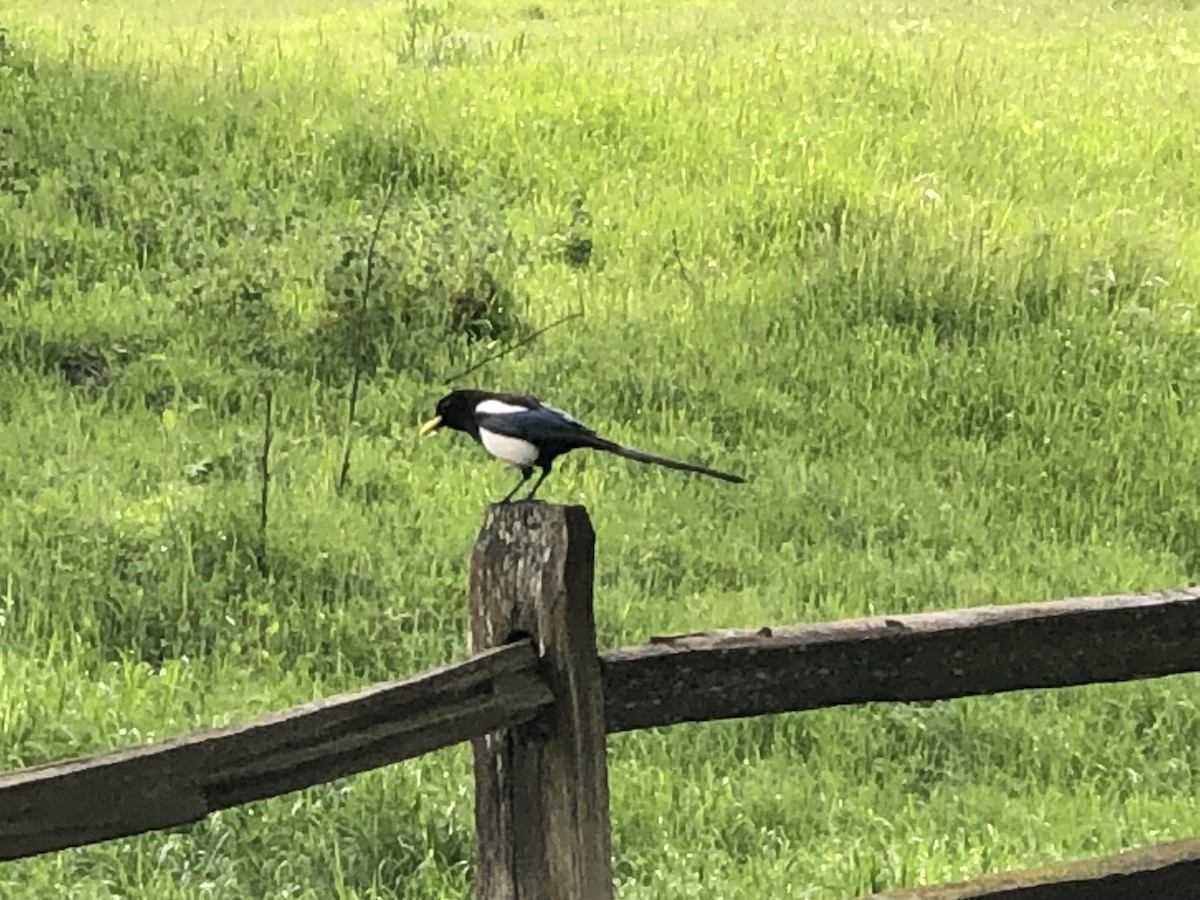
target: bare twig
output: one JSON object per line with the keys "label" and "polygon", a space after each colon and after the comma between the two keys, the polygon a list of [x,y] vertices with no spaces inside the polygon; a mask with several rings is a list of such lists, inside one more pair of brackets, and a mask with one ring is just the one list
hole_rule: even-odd
{"label": "bare twig", "polygon": [[263,390],[265,402],[263,440],[259,461],[260,475],[259,521],[259,543],[256,561],[260,574],[266,577],[269,572],[267,549],[267,537],[269,517],[270,453],[273,436],[273,390],[268,387]]}
{"label": "bare twig", "polygon": [[692,276],[683,259],[680,249],[676,232],[672,229],[671,238],[672,254],[677,265],[681,280],[689,287],[697,301],[703,301],[704,289]]}
{"label": "bare twig", "polygon": [[[343,492],[348,483],[351,462],[353,425],[361,386],[363,367],[361,357],[356,355],[349,394],[343,456],[336,488],[339,494]],[[394,196],[399,179],[399,175],[393,174],[376,220],[367,249],[365,272],[359,313],[364,313],[367,307],[373,274],[375,249],[384,219]]]}
{"label": "bare twig", "polygon": [[575,311],[538,330],[519,341],[507,346],[500,351],[487,357],[466,369],[445,379],[445,384],[450,384],[480,369],[484,366],[499,359],[520,348],[529,344],[548,331],[576,318],[580,318],[584,315],[582,311]]}

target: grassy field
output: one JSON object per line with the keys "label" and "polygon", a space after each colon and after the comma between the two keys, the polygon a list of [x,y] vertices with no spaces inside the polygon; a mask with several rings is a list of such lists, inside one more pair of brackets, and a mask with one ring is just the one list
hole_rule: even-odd
{"label": "grassy field", "polygon": [[[476,385],[537,392],[620,440],[749,474],[744,488],[581,454],[560,468],[542,496],[587,504],[598,528],[598,624],[606,647],[671,630],[771,624],[1181,585],[1200,574],[1200,166],[1200,15],[1189,2],[1019,4],[926,0],[904,4],[657,2],[166,3],[9,0],[0,19],[0,732],[2,770],[215,725],[440,663],[464,652],[466,557],[486,503],[509,489],[511,474],[459,439],[413,440],[449,377],[485,354],[573,311],[580,317],[472,376]],[[865,707],[616,736],[610,746],[616,875],[621,898],[830,898],[1093,854],[1200,832],[1200,678],[917,705]],[[469,757],[462,747],[311,791],[215,815],[195,826],[0,866],[0,897],[441,898],[467,894],[472,837]],[[274,396],[273,478],[265,545],[259,527],[257,460],[266,392]],[[367,243],[391,176],[399,183],[376,249],[374,290],[359,302]],[[347,388],[355,364],[366,372],[357,418],[347,434]],[[348,435],[355,449],[348,490],[333,485]]]}

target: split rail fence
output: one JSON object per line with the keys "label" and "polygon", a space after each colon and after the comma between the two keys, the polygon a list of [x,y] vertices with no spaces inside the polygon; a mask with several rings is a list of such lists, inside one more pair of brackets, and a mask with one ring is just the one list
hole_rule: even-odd
{"label": "split rail fence", "polygon": [[[140,746],[0,774],[0,860],[9,860],[195,822],[211,812],[302,789],[469,740],[473,744],[476,800],[475,896],[484,900],[608,900],[613,896],[605,735],[629,730],[882,701],[909,702],[1157,677],[1200,670],[1200,590],[1088,598],[795,626],[673,635],[598,655],[593,622],[594,532],[584,507],[520,503],[490,507],[470,560],[470,656],[461,662],[233,725]],[[889,899],[1005,898],[1009,900],[1200,899],[1200,838],[1148,847],[1113,856],[880,895]]]}

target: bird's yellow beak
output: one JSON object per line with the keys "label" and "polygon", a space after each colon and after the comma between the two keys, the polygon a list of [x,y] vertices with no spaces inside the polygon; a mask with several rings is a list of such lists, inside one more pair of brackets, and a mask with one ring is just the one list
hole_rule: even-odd
{"label": "bird's yellow beak", "polygon": [[437,430],[442,424],[442,416],[435,416],[434,418],[424,423],[419,430],[419,436],[424,436]]}

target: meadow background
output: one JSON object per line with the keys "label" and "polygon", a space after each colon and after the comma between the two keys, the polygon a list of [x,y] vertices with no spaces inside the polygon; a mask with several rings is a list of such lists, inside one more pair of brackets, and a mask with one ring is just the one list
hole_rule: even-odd
{"label": "meadow background", "polygon": [[[469,379],[478,385],[536,392],[620,440],[749,474],[743,488],[582,453],[559,468],[544,498],[588,504],[598,532],[597,624],[605,647],[668,631],[771,624],[1177,586],[1200,574],[1200,356],[1196,344],[1200,273],[1200,15],[1193,2],[772,2],[221,2],[8,0],[0,17],[0,768],[7,769],[220,724],[441,663],[465,652],[465,562],[485,504],[509,489],[511,474],[460,439],[413,440],[451,374],[568,313],[584,314]],[[1088,855],[1200,832],[1198,677],[910,706],[872,706],[614,736],[610,749],[616,875],[621,898],[828,898]],[[0,897],[439,898],[467,895],[472,837],[469,753],[461,748],[217,816],[186,828],[0,865]],[[267,544],[260,537],[258,455],[266,390],[275,402]],[[364,372],[349,488],[336,491],[351,371]],[[374,288],[364,308],[360,295],[367,243],[391,177],[399,185],[376,248]]]}

